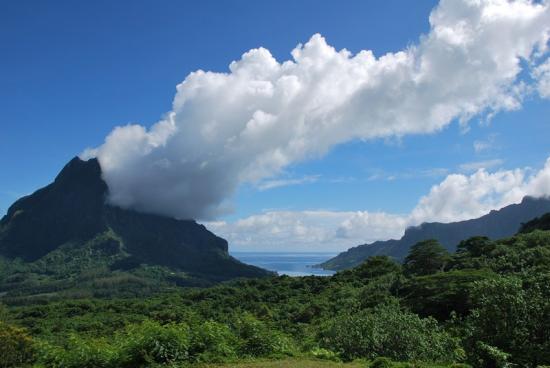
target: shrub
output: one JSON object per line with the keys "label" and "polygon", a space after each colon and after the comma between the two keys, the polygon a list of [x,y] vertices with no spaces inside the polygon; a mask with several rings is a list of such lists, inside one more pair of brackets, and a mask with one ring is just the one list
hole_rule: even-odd
{"label": "shrub", "polygon": [[237,333],[240,340],[240,346],[239,351],[241,355],[253,357],[264,357],[282,355],[291,355],[293,351],[289,338],[281,332],[271,328],[247,313],[237,321],[236,326]]}
{"label": "shrub", "polygon": [[45,367],[58,368],[88,368],[111,367],[116,353],[112,345],[103,339],[82,338],[77,335],[71,335],[69,338],[65,347],[54,346],[46,342],[38,343],[38,362]]}
{"label": "shrub", "polygon": [[457,340],[441,329],[433,318],[422,319],[418,315],[400,310],[397,304],[379,306],[370,311],[364,311],[357,314],[348,314],[340,316],[328,323],[321,335],[323,347],[338,352],[344,360],[352,360],[358,358],[374,359],[378,357],[387,357],[397,361],[425,361],[450,362],[462,360],[464,354]]}
{"label": "shrub", "polygon": [[117,358],[117,367],[126,367],[130,368],[145,367],[154,364],[169,364],[186,361],[189,357],[190,338],[189,327],[185,324],[176,324],[160,325],[159,323],[151,321],[146,321],[137,325],[130,325],[123,334],[121,334],[116,338],[120,342],[119,349],[119,355]]}
{"label": "shrub", "polygon": [[[0,302],[0,322],[4,322],[7,320],[8,310],[6,306]],[[0,267],[1,269],[1,264]]]}
{"label": "shrub", "polygon": [[484,343],[478,340],[477,344],[479,355],[482,359],[480,361],[485,367],[506,368],[508,365],[508,361],[511,355],[505,352],[504,352],[493,346]]}
{"label": "shrub", "polygon": [[11,367],[21,367],[32,360],[34,350],[33,341],[24,329],[10,325],[4,322],[0,321],[0,367],[4,368]]}
{"label": "shrub", "polygon": [[375,359],[370,363],[369,368],[392,368],[394,365],[391,360],[385,357],[379,357]]}
{"label": "shrub", "polygon": [[318,359],[334,361],[339,361],[339,359],[338,354],[332,351],[322,348],[315,348],[311,350],[311,355],[316,358]]}
{"label": "shrub", "polygon": [[192,336],[190,350],[190,356],[193,361],[213,363],[226,361],[237,356],[236,347],[238,344],[238,339],[227,325],[222,324],[212,321],[208,321],[194,327],[191,332]]}

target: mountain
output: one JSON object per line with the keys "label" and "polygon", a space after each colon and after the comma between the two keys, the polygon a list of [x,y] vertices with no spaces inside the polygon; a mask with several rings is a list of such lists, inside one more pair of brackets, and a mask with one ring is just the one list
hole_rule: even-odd
{"label": "mountain", "polygon": [[360,245],[341,253],[318,266],[324,269],[333,270],[341,270],[351,268],[360,264],[370,256],[381,255],[387,255],[402,261],[407,255],[411,246],[422,240],[431,239],[437,239],[449,252],[454,252],[460,241],[477,235],[486,236],[492,239],[497,239],[511,236],[516,233],[522,224],[536,217],[550,212],[550,198],[542,198],[524,197],[521,203],[507,206],[499,210],[493,211],[479,218],[464,221],[449,223],[424,223],[415,227],[408,228],[401,239],[397,240],[377,241],[373,243]]}
{"label": "mountain", "polygon": [[156,215],[140,213],[112,206],[106,203],[108,188],[102,178],[99,162],[95,159],[84,161],[75,157],[62,170],[52,183],[30,195],[16,201],[0,221],[0,256],[3,262],[0,266],[0,293],[21,291],[30,286],[33,291],[50,292],[74,287],[74,281],[86,279],[91,285],[101,280],[109,280],[110,285],[121,279],[139,284],[150,283],[152,278],[167,284],[196,285],[212,283],[238,277],[260,277],[270,275],[268,271],[242,263],[229,255],[227,241],[215,235],[193,220],[180,220]]}

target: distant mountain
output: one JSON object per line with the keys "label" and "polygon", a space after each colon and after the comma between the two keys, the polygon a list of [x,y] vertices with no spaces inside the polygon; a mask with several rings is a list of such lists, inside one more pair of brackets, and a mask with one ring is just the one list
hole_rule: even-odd
{"label": "distant mountain", "polygon": [[15,202],[0,221],[0,275],[0,294],[10,289],[12,294],[27,287],[42,292],[75,287],[74,280],[84,277],[90,283],[108,279],[111,284],[115,278],[134,281],[147,284],[152,277],[169,284],[206,284],[238,277],[258,277],[270,275],[268,271],[242,263],[229,255],[227,242],[192,220],[178,220],[161,216],[141,213],[112,206],[105,202],[108,191],[106,183],[102,180],[99,162],[95,159],[84,161],[75,157],[64,167],[53,183]]}
{"label": "distant mountain", "polygon": [[387,255],[402,261],[407,255],[411,246],[420,241],[433,238],[438,240],[444,247],[453,253],[460,241],[477,235],[484,236],[495,239],[511,236],[517,232],[522,224],[534,218],[550,212],[550,198],[541,198],[525,197],[520,204],[513,204],[496,211],[492,211],[488,214],[476,219],[450,223],[424,223],[416,227],[408,228],[402,238],[398,240],[377,241],[373,243],[358,245],[317,266],[329,270],[341,270],[355,267],[371,256],[380,255]]}

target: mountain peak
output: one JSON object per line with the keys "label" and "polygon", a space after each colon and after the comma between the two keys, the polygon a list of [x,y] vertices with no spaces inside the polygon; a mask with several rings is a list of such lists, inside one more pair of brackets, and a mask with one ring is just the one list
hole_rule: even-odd
{"label": "mountain peak", "polygon": [[52,183],[17,201],[10,207],[6,216],[0,220],[0,255],[9,258],[20,258],[28,262],[34,262],[54,251],[58,252],[68,246],[84,249],[92,244],[99,249],[107,248],[113,250],[118,263],[137,265],[144,264],[173,268],[182,271],[212,276],[212,279],[226,279],[234,277],[261,276],[268,275],[267,271],[240,263],[228,254],[227,242],[192,220],[181,220],[119,208],[106,203],[107,185],[103,179],[100,165],[97,159],[84,160],[75,157],[65,165]]}
{"label": "mountain peak", "polygon": [[86,161],[79,158],[79,157],[75,157],[67,163],[60,172],[55,179],[53,185],[63,190],[74,191],[84,191],[88,192],[88,195],[94,195],[104,197],[108,190],[106,183],[103,181],[101,169],[99,162],[95,157]]}
{"label": "mountain peak", "polygon": [[66,180],[74,180],[95,179],[101,176],[101,168],[99,162],[96,158],[92,158],[87,160],[82,160],[80,157],[76,156],[67,163],[59,173],[55,179],[56,182]]}
{"label": "mountain peak", "polygon": [[102,220],[102,216],[107,190],[107,186],[101,177],[101,169],[96,159],[85,161],[75,157],[64,167],[53,182],[47,186],[38,190],[32,194],[19,199],[9,208],[7,214],[0,222],[0,254],[12,258],[18,257],[27,260],[34,260],[43,256],[66,242],[77,239],[86,239],[101,231],[105,228]]}

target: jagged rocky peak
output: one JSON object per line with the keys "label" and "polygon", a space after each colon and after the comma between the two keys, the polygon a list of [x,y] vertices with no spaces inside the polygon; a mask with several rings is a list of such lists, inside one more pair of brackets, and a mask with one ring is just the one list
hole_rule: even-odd
{"label": "jagged rocky peak", "polygon": [[59,185],[70,187],[94,187],[101,188],[105,193],[107,190],[107,186],[101,177],[102,172],[100,164],[96,157],[87,160],[83,160],[77,156],[70,160],[64,167],[56,177],[54,182]]}

